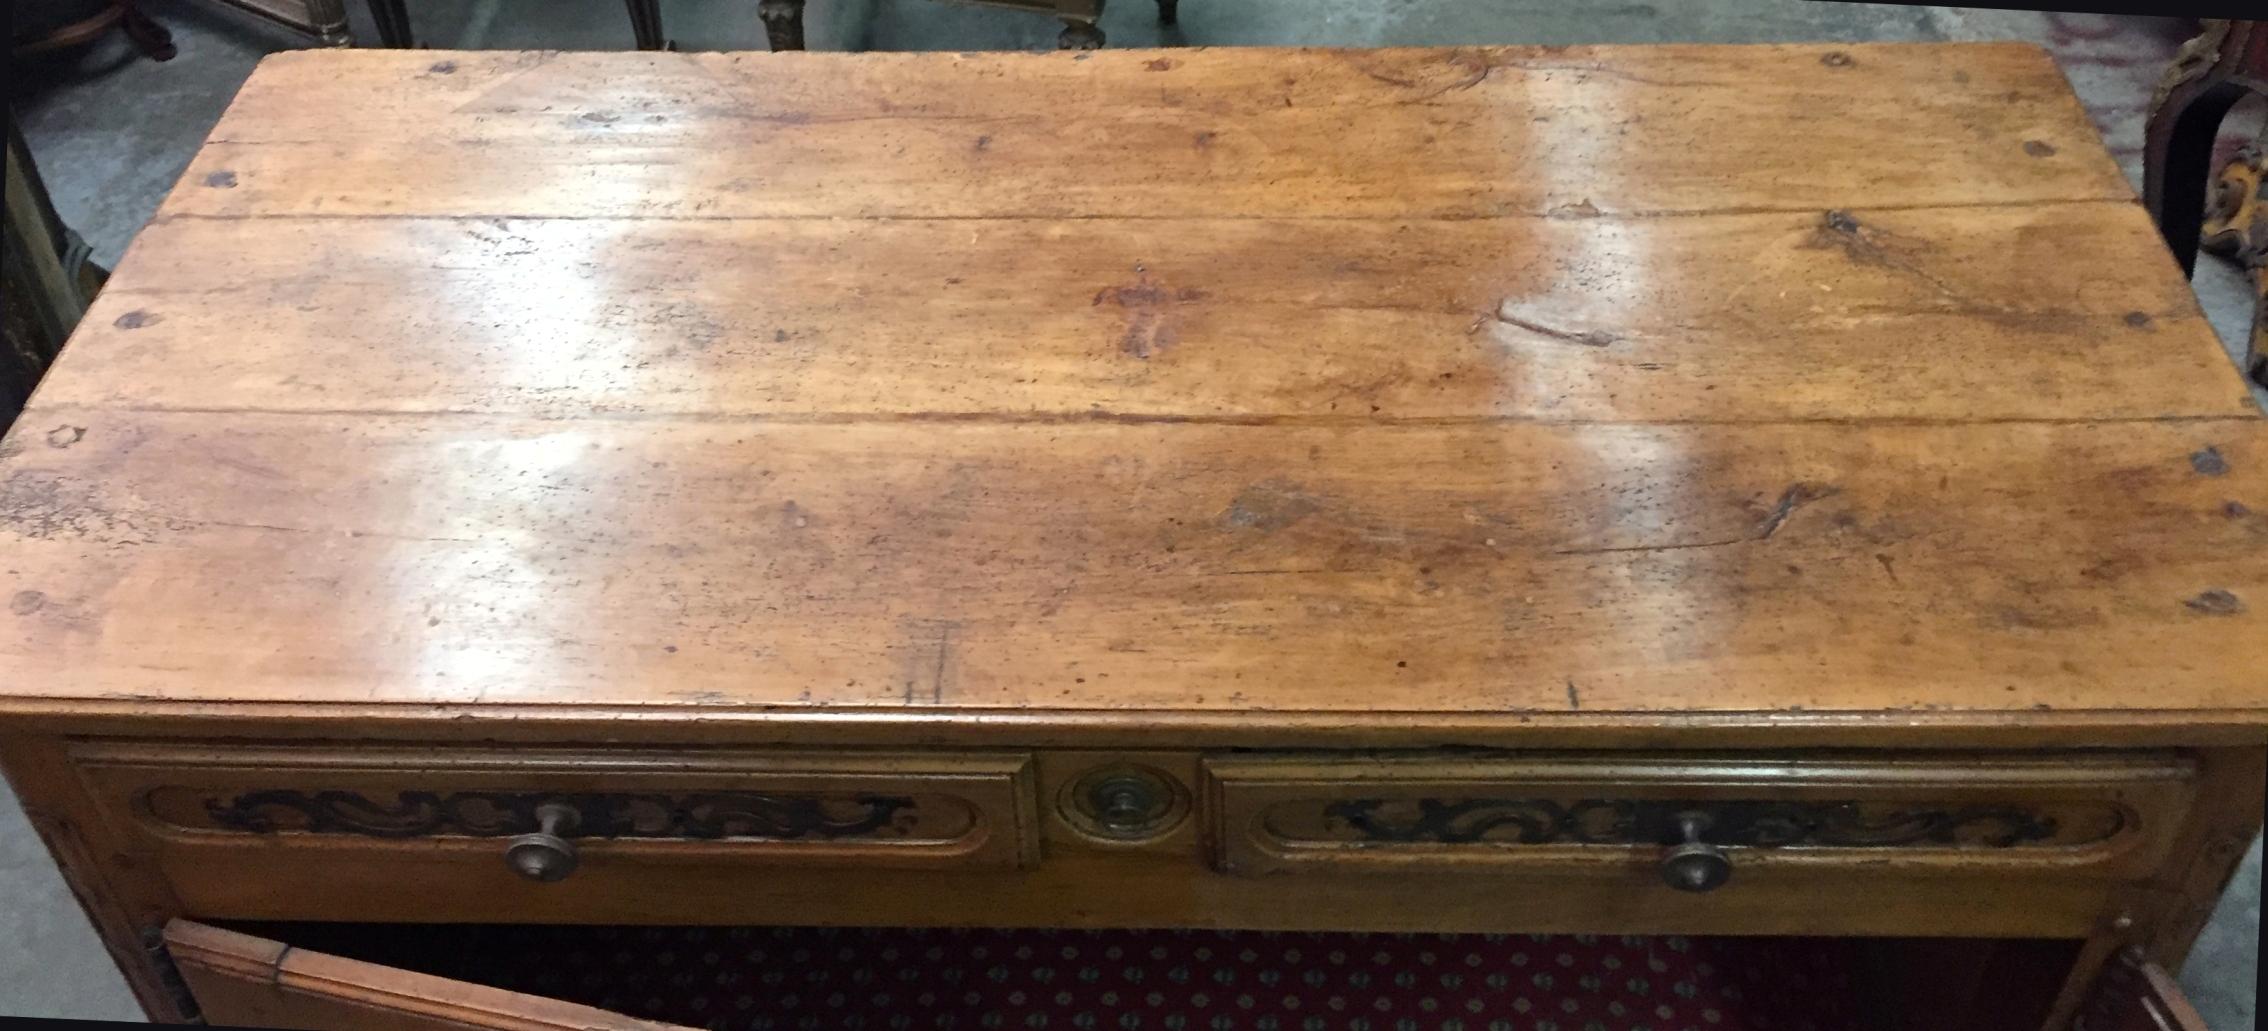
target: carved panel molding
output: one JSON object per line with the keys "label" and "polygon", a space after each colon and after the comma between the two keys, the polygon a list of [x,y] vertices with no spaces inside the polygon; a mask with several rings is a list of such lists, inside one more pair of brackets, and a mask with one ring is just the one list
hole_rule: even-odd
{"label": "carved panel molding", "polygon": [[[2082,847],[2111,839],[2126,825],[2129,817],[2113,805],[2047,806],[1980,805],[1936,806],[1842,800],[1802,801],[1443,798],[1371,799],[1281,803],[1270,810],[1269,828],[1288,841],[1317,838],[1342,842],[1537,845],[1655,845],[1678,841],[1676,814],[1693,810],[1710,816],[1709,843],[1737,847],[1966,848]],[[1299,819],[1302,809],[1321,812],[1321,823]]]}
{"label": "carved panel molding", "polygon": [[[566,804],[580,817],[570,837],[692,839],[828,840],[907,837],[913,832],[922,804],[913,796],[851,794],[720,792],[683,793],[401,792],[374,796],[355,791],[270,789],[202,798],[201,812],[212,829],[261,834],[287,833],[344,834],[388,838],[453,836],[492,837],[525,834],[540,829],[535,807],[545,802]],[[151,806],[153,812],[181,808]]]}

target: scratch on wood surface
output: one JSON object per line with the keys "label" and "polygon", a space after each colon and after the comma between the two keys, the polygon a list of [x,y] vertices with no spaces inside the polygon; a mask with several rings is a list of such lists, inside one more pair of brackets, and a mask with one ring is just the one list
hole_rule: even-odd
{"label": "scratch on wood surface", "polygon": [[1788,486],[1760,527],[1756,539],[1762,540],[1771,538],[1798,509],[1813,502],[1829,497],[1838,492],[1836,488],[1825,485],[1806,483],[1799,483]]}
{"label": "scratch on wood surface", "polygon": [[931,679],[931,699],[933,703],[942,703],[944,699],[953,624],[948,623],[940,626],[936,652],[936,657]]}
{"label": "scratch on wood surface", "polygon": [[1468,332],[1476,332],[1491,320],[1546,337],[1584,346],[1604,348],[1617,343],[1620,338],[1603,330],[1577,331],[1560,328],[1510,314],[1506,309],[1510,301],[1500,301],[1495,309],[1469,327]]}
{"label": "scratch on wood surface", "polygon": [[1560,555],[1580,555],[1685,550],[1721,547],[1770,540],[1802,507],[1839,493],[1839,489],[1830,485],[1799,482],[1788,487],[1752,532],[1739,536],[1680,543],[1561,549],[1554,553]]}

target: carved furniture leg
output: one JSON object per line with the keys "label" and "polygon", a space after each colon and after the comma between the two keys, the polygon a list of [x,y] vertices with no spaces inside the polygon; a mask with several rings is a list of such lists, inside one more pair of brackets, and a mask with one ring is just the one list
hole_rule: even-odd
{"label": "carved furniture leg", "polygon": [[668,50],[662,27],[660,0],[625,0],[632,25],[636,48],[640,50]]}
{"label": "carved furniture leg", "polygon": [[758,13],[765,26],[770,49],[776,51],[805,50],[804,24],[803,20],[805,0],[759,0]]}
{"label": "carved furniture leg", "polygon": [[410,22],[405,0],[366,0],[368,10],[376,26],[380,47],[402,49],[414,46]]}
{"label": "carved furniture leg", "polygon": [[2213,142],[2224,115],[2246,91],[2268,93],[2268,22],[2211,19],[2199,36],[2185,44],[2161,83],[2146,126],[2144,202],[2185,273],[2193,272],[2204,211]]}
{"label": "carved furniture leg", "polygon": [[1177,24],[1178,16],[1178,0],[1158,0],[1159,21],[1161,25],[1170,26]]}

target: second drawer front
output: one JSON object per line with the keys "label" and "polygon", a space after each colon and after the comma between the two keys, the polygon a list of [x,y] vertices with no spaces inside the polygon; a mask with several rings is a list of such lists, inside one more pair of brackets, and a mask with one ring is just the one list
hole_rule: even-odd
{"label": "second drawer front", "polygon": [[584,867],[712,862],[969,869],[1027,867],[1038,855],[1029,757],[1016,754],[745,753],[589,750],[408,750],[395,748],[270,746],[241,747],[84,742],[74,749],[75,764],[124,836],[168,849],[241,850],[274,862],[281,852],[316,857],[343,849],[374,861],[390,850],[429,859],[450,855],[502,871],[507,850],[535,835],[535,859],[571,853],[570,864]]}
{"label": "second drawer front", "polygon": [[1679,844],[1696,843],[1737,870],[1807,867],[1864,870],[2061,873],[2105,878],[2144,877],[2169,849],[2194,796],[2195,765],[2177,754],[2079,754],[2038,758],[1958,757],[1772,760],[1723,757],[1680,759],[1557,758],[1473,759],[1269,756],[1218,758],[1206,762],[1206,792],[1215,867],[1236,874],[1378,871],[1583,872],[1659,866]]}

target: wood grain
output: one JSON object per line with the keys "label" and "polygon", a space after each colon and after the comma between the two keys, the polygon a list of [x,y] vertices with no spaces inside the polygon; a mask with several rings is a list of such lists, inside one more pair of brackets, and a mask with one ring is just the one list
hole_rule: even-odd
{"label": "wood grain", "polygon": [[1847,426],[994,424],[881,420],[822,425],[616,417],[575,423],[473,416],[151,413],[48,407],[40,413],[61,432],[18,434],[0,478],[0,528],[14,601],[0,628],[11,696],[416,704],[735,705],[782,709],[1505,713],[2132,710],[2256,711],[2268,636],[2258,632],[2268,580],[2268,428],[2253,420]]}
{"label": "wood grain", "polygon": [[[1614,421],[2098,418],[2253,414],[2249,400],[2146,219],[2129,203],[1742,214],[1656,219],[1503,219],[1468,221],[1176,220],[166,220],[145,232],[126,274],[105,291],[41,399],[47,403],[294,410],[471,411],[567,418],[590,414],[1083,416]],[[2099,275],[2102,254],[2126,254],[2151,274]]]}
{"label": "wood grain", "polygon": [[[737,217],[1455,217],[1582,212],[1639,213],[2133,199],[2047,53],[2030,45],[1482,47],[1429,50],[1188,50],[1078,54],[631,54],[383,52],[272,55],[255,71],[166,206],[168,214]],[[356,117],[341,120],[306,97],[356,96]]]}
{"label": "wood grain", "polygon": [[[286,54],[262,63],[0,450],[0,700],[8,771],[156,1015],[172,1006],[135,936],[169,918],[865,923],[2083,937],[2063,1006],[2126,944],[2177,958],[2233,852],[2255,832],[2268,705],[2268,432],[2053,62],[2029,46],[1831,46],[1114,52],[1083,55]],[[1832,761],[1964,770],[1957,748],[2164,747],[2196,780],[2197,805],[2150,804],[2149,844],[2098,864],[1764,862],[1712,897],[1673,892],[1642,862],[1508,879],[1317,872],[1245,879],[1208,868],[1204,812],[1145,842],[1098,843],[1057,814],[1066,787],[1105,763],[1140,763],[1190,788],[1219,750],[1408,749],[1407,762],[1483,761],[1443,745],[1628,750],[1676,783]],[[1023,866],[919,871],[785,863],[759,878],[692,842],[601,842],[567,883],[524,882],[482,842],[250,841],[200,825],[187,794],[71,756],[204,755],[167,776],[240,788],[256,759],[334,788],[446,790],[449,773],[583,787],[611,756],[671,784],[712,774],[728,749],[1029,754],[1012,790]],[[220,1019],[380,1028],[630,1026],[616,1018],[393,973],[175,922],[171,939]]]}

